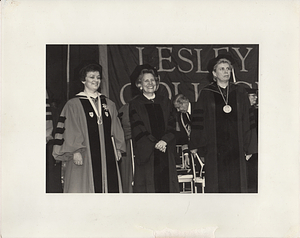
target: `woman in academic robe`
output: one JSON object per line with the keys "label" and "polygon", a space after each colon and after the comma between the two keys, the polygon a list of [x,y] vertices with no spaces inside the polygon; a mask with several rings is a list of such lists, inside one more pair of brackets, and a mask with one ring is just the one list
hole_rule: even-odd
{"label": "woman in academic robe", "polygon": [[167,97],[160,95],[156,95],[155,93],[159,85],[159,80],[157,75],[153,69],[142,69],[135,82],[136,87],[140,89],[140,94],[130,101],[129,106],[129,112],[135,159],[135,165],[134,184],[133,191],[139,193],[166,193],[179,192],[179,188],[176,169],[175,158],[176,149],[175,140],[175,120],[172,116],[172,106],[171,102]]}
{"label": "woman in academic robe", "polygon": [[84,91],[79,93],[67,102],[61,113],[55,135],[55,145],[53,151],[53,155],[55,159],[64,162],[64,183],[63,188],[65,193],[115,193],[122,192],[122,187],[117,162],[121,157],[121,153],[126,151],[123,129],[122,128],[118,117],[118,113],[114,102],[97,91],[100,86],[102,74],[102,67],[98,64],[88,64],[81,69],[79,73],[81,82],[84,86]]}
{"label": "woman in academic robe", "polygon": [[211,60],[208,65],[208,69],[213,77],[213,82],[202,89],[196,104],[192,112],[193,116],[191,128],[191,134],[189,147],[192,153],[195,152],[205,157],[205,180],[206,178],[205,192],[214,193],[234,193],[247,192],[246,158],[249,158],[255,151],[250,150],[249,145],[251,136],[249,118],[249,109],[250,105],[247,93],[244,87],[230,82],[233,58],[228,55],[220,55]]}

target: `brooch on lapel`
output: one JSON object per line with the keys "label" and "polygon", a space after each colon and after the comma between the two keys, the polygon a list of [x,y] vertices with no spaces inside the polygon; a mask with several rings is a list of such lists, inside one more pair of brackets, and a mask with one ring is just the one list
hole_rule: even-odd
{"label": "brooch on lapel", "polygon": [[89,116],[93,118],[94,114],[93,112],[89,112]]}
{"label": "brooch on lapel", "polygon": [[102,104],[102,106],[104,110],[104,112],[107,118],[109,116],[107,104]]}

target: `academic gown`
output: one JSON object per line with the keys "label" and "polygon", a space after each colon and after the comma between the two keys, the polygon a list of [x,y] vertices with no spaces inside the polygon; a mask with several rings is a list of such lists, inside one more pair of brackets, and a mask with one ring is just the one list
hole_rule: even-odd
{"label": "academic gown", "polygon": [[245,154],[251,154],[254,152],[249,149],[249,145],[251,138],[249,119],[249,109],[250,105],[248,95],[242,86],[230,83],[229,88],[228,103],[233,110],[229,113],[225,113],[223,110],[225,103],[218,88],[215,82],[203,88],[193,111],[190,145],[190,149],[198,149],[200,155],[205,157],[205,176],[206,182],[205,191],[211,193],[225,193],[223,192],[234,193],[247,192],[247,179]]}
{"label": "academic gown", "polygon": [[255,141],[258,140],[258,110],[255,106],[251,106],[249,110],[250,121],[251,137],[252,138],[249,147],[252,151],[256,151],[256,153],[253,153],[251,158],[246,162],[247,166],[248,186],[248,192],[255,193],[259,192],[258,191],[258,152],[257,154],[258,148],[258,143]]}
{"label": "academic gown", "polygon": [[[120,178],[117,167],[116,159],[112,144],[111,136],[114,137],[116,148],[124,152],[126,151],[123,129],[117,116],[117,111],[114,102],[104,96],[99,94],[101,102],[102,118],[102,123],[98,123],[97,115],[86,95],[83,92],[76,95],[76,97],[68,101],[63,109],[59,119],[58,125],[55,136],[55,145],[53,149],[53,155],[56,160],[65,162],[64,181],[64,193],[70,193],[121,192],[121,187]],[[78,166],[73,163],[73,156],[75,152],[80,152],[83,158],[83,166]]]}
{"label": "academic gown", "polygon": [[53,131],[53,118],[52,111],[50,105],[50,101],[48,97],[48,93],[46,91],[46,138],[49,140],[46,145],[46,193],[62,193],[61,174],[61,162],[57,162],[53,157],[52,155],[53,145],[53,139],[52,135]]}
{"label": "academic gown", "polygon": [[[176,147],[175,144],[175,120],[172,114],[172,106],[169,99],[157,94],[154,100],[148,100],[144,95],[140,95],[129,102],[129,111],[135,159],[134,192],[145,193],[147,192],[158,193],[179,192],[179,188],[175,160]],[[155,144],[161,140],[165,141],[167,144],[167,148],[165,153],[155,149]]]}
{"label": "academic gown", "polygon": [[123,192],[126,193],[132,193],[133,191],[133,172],[134,163],[133,165],[132,147],[131,138],[132,140],[131,131],[131,127],[129,117],[129,105],[127,102],[126,104],[122,106],[119,110],[119,112],[118,116],[120,119],[122,127],[123,127],[126,145],[126,154],[122,155],[122,158],[119,164],[120,164],[120,171],[122,180]]}
{"label": "academic gown", "polygon": [[[191,124],[191,119],[192,115],[189,115],[190,120],[183,114],[187,114],[186,113],[176,112],[176,144],[179,145],[183,145],[187,147],[188,149],[189,137],[187,130],[188,128],[187,126]],[[193,102],[190,103],[191,107],[191,111],[193,110],[195,103]]]}

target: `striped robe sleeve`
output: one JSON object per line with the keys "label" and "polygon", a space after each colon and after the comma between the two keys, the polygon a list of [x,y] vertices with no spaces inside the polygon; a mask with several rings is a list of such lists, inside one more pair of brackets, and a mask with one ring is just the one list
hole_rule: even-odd
{"label": "striped robe sleeve", "polygon": [[67,161],[73,159],[73,155],[75,152],[79,152],[82,154],[86,151],[86,147],[84,144],[84,136],[81,129],[82,125],[82,121],[80,124],[78,113],[78,107],[69,101],[65,106],[59,118],[56,130],[55,131],[55,137],[53,151],[53,156],[56,160],[63,161]]}
{"label": "striped robe sleeve", "polygon": [[207,141],[204,123],[205,123],[205,112],[204,103],[203,103],[206,98],[205,97],[204,93],[206,92],[202,91],[197,101],[192,109],[191,120],[191,131],[189,145],[189,150],[198,149],[198,154],[202,156],[205,154],[206,147],[207,143]]}
{"label": "striped robe sleeve", "polygon": [[46,141],[50,140],[51,139],[52,139],[53,123],[52,113],[51,111],[50,104],[48,96],[48,94],[46,91]]}
{"label": "striped robe sleeve", "polygon": [[138,113],[138,108],[136,104],[131,102],[129,106],[129,115],[130,119],[132,136],[134,147],[135,159],[136,163],[140,165],[145,163],[149,161],[152,154],[153,153],[155,144],[158,142],[156,139],[146,128]]}
{"label": "striped robe sleeve", "polygon": [[165,135],[162,136],[161,140],[165,141],[167,144],[175,138],[176,130],[176,119],[172,110],[173,108],[173,107],[170,100],[168,99],[167,98],[167,102],[165,107],[161,107],[164,109],[162,110],[166,110],[167,116],[167,124],[166,131]]}

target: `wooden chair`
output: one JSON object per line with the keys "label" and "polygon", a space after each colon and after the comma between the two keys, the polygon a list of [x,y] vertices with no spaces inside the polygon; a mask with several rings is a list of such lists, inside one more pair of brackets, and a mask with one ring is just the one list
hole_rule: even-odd
{"label": "wooden chair", "polygon": [[[196,152],[195,154],[191,154],[192,165],[193,169],[193,174],[194,190],[196,194],[197,192],[197,184],[201,184],[202,186],[202,193],[204,193],[205,183],[204,168],[204,164]],[[199,176],[198,177],[195,168],[195,159],[197,159],[201,167],[199,172]]]}
{"label": "wooden chair", "polygon": [[[178,174],[178,180],[179,184],[182,184],[182,189],[181,193],[193,193],[194,191],[194,174],[187,174],[188,170],[185,166],[185,162],[184,155],[182,151],[182,147],[181,145],[177,145],[176,147],[177,153],[178,153],[181,160],[181,164],[179,165],[177,165],[177,172],[180,173],[184,173],[182,174]],[[190,190],[187,190],[186,185],[187,183],[190,184]]]}

